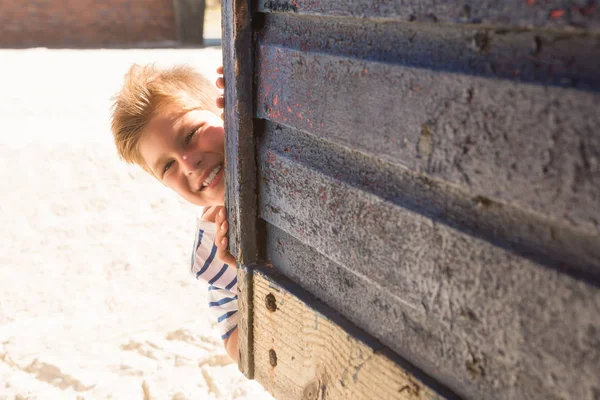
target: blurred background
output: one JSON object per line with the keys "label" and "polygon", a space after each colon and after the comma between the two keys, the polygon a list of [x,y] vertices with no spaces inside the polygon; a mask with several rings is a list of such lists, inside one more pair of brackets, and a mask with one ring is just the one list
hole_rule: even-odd
{"label": "blurred background", "polygon": [[259,385],[244,378],[225,353],[212,317],[207,313],[206,286],[189,276],[189,261],[193,245],[196,209],[177,197],[136,166],[125,165],[116,154],[109,127],[111,98],[118,90],[131,63],[190,64],[214,82],[221,60],[219,3],[211,0],[205,4],[188,1],[46,1],[22,2],[0,1],[0,240],[0,400],[49,399],[270,399]]}
{"label": "blurred background", "polygon": [[108,0],[102,2],[86,0],[38,0],[27,2],[17,2],[10,0],[0,0],[0,46],[6,48],[48,47],[53,48],[88,48],[111,47],[161,47],[209,45],[219,45],[221,33],[220,26],[220,0],[148,0],[142,1]]}

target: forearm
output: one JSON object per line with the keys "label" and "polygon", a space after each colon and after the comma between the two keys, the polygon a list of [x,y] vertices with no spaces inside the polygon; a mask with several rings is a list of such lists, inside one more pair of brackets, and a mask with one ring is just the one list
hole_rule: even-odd
{"label": "forearm", "polygon": [[238,361],[238,329],[236,328],[231,334],[229,338],[224,341],[224,345],[227,353],[233,361],[237,363]]}

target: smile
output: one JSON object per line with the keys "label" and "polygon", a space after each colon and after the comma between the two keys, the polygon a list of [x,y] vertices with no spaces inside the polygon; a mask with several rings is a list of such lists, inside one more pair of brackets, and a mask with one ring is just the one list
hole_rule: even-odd
{"label": "smile", "polygon": [[215,184],[221,179],[215,179],[219,174],[219,172],[221,172],[223,166],[222,165],[218,165],[213,169],[209,175],[204,181],[201,186],[200,190],[203,190],[208,187],[214,186],[213,183]]}

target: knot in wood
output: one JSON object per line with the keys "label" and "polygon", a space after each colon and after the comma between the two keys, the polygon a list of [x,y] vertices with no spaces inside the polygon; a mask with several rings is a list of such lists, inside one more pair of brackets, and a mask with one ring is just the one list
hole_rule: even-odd
{"label": "knot in wood", "polygon": [[266,297],[265,299],[265,303],[266,307],[269,311],[274,312],[277,310],[277,304],[275,296],[273,294],[269,293]]}
{"label": "knot in wood", "polygon": [[314,380],[308,384],[305,388],[303,392],[302,400],[315,400],[318,398],[319,390],[319,382],[318,380]]}
{"label": "knot in wood", "polygon": [[277,355],[274,349],[270,349],[269,352],[269,358],[270,364],[272,367],[276,367],[277,365]]}

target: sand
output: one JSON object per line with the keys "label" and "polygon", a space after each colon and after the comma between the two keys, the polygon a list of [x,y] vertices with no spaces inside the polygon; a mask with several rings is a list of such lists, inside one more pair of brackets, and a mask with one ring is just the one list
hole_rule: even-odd
{"label": "sand", "polygon": [[132,62],[191,63],[214,81],[221,58],[220,48],[180,50],[0,50],[0,314],[0,399],[272,399],[256,382],[246,380],[226,355],[206,305],[206,287],[188,274],[196,209],[178,198],[137,167],[125,165],[115,153],[109,129],[109,99],[121,83],[123,74]]}

